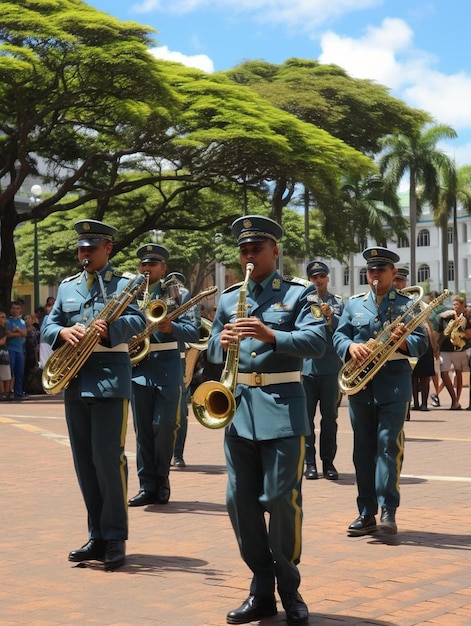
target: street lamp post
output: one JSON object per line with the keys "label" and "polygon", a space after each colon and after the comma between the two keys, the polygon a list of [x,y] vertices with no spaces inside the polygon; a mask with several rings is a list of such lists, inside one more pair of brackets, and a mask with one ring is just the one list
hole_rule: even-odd
{"label": "street lamp post", "polygon": [[[39,281],[39,261],[38,240],[37,219],[35,216],[34,221],[34,242],[33,246],[34,252],[33,269],[34,277],[33,281],[34,289],[34,294],[33,299],[34,305],[33,310],[36,310],[40,305],[40,296],[39,292],[40,288]],[[34,207],[40,203],[40,197],[42,193],[42,189],[41,186],[36,184],[31,187],[31,191],[30,206]]]}
{"label": "street lamp post", "polygon": [[222,233],[216,233],[214,239],[216,246],[215,278],[215,285],[218,289],[215,295],[215,303],[218,304],[219,298],[220,295],[225,288],[225,267],[223,263],[219,261],[219,252],[218,248],[223,241],[223,237]]}

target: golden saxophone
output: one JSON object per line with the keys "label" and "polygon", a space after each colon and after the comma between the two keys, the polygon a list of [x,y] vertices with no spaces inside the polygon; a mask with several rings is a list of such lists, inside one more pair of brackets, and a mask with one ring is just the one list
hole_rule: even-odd
{"label": "golden saxophone", "polygon": [[133,337],[129,345],[129,352],[132,365],[135,366],[149,354],[150,350],[150,337],[158,328],[159,323],[165,319],[173,321],[182,315],[204,298],[213,294],[217,291],[217,287],[213,286],[203,290],[170,313],[167,314],[167,304],[161,299],[151,300],[146,313],[150,323],[146,327],[141,333]]}
{"label": "golden saxophone", "polygon": [[53,352],[46,363],[42,375],[42,384],[45,392],[49,394],[55,394],[66,388],[69,383],[77,374],[100,341],[100,337],[94,329],[94,322],[99,319],[110,323],[119,317],[140,292],[145,277],[140,274],[131,278],[123,290],[109,301],[99,314],[85,327],[85,333],[76,345],[66,342]]}
{"label": "golden saxophone", "polygon": [[212,327],[212,324],[209,320],[202,317],[199,329],[200,338],[199,338],[198,342],[192,342],[188,343],[188,347],[185,354],[185,362],[184,385],[188,388],[192,380],[196,364],[202,352],[204,352],[207,348]]}
{"label": "golden saxophone", "polygon": [[[354,395],[363,389],[378,372],[379,370],[406,339],[429,315],[434,309],[450,296],[450,291],[444,289],[444,292],[421,310],[421,312],[405,322],[405,333],[396,341],[392,336],[395,330],[410,314],[412,309],[421,303],[421,298],[417,297],[410,307],[399,317],[390,324],[375,338],[370,339],[364,344],[372,350],[361,363],[351,359],[344,364],[339,373],[338,379],[340,391],[347,395]],[[410,287],[400,291],[405,292],[423,291],[417,287]]]}
{"label": "golden saxophone", "polygon": [[453,345],[455,350],[462,350],[466,344],[465,334],[464,332],[467,320],[463,313],[458,316],[458,317],[451,320],[444,329],[443,334],[448,337]]}
{"label": "golden saxophone", "polygon": [[[234,340],[228,345],[225,364],[220,381],[206,381],[197,387],[192,398],[192,405],[194,414],[197,420],[204,426],[211,429],[218,429],[226,426],[232,421],[236,410],[235,391],[237,381],[240,347],[240,340]],[[253,263],[247,263],[245,278],[240,289],[236,315],[236,320],[247,316],[246,294],[250,275],[254,268]]]}

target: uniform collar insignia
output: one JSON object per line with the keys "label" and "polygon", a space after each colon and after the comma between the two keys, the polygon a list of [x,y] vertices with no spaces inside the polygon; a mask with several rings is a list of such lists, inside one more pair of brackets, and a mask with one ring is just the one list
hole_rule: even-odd
{"label": "uniform collar insignia", "polygon": [[273,279],[272,284],[272,289],[275,290],[280,290],[281,284],[281,283],[280,279],[276,277],[276,278]]}
{"label": "uniform collar insignia", "polygon": [[395,300],[396,298],[396,291],[390,291],[389,294],[389,300]]}
{"label": "uniform collar insignia", "polygon": [[113,277],[113,272],[110,270],[108,270],[104,275],[104,280],[107,282],[111,281],[112,275]]}

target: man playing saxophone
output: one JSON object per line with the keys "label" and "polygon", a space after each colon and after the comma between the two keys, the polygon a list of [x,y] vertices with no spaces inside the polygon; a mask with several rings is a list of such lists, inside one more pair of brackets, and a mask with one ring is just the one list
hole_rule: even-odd
{"label": "man playing saxophone", "polygon": [[[155,330],[150,337],[150,351],[132,370],[132,405],[136,438],[137,471],[139,482],[139,492],[129,500],[129,506],[136,507],[154,504],[167,504],[170,497],[169,473],[177,434],[180,424],[183,381],[183,370],[181,354],[181,343],[198,341],[199,336],[198,323],[187,313],[172,321],[166,316],[158,322]],[[173,281],[164,283],[163,279],[167,273],[168,250],[164,246],[152,243],[141,245],[137,252],[139,263],[139,272],[148,275],[149,284],[147,308],[151,309],[156,300],[163,300],[167,308],[167,313],[174,311],[181,303],[181,295],[177,284]]]}
{"label": "man playing saxophone", "polygon": [[[419,325],[403,342],[401,338],[406,331],[406,324],[397,324],[392,331],[392,340],[400,344],[398,350],[384,364],[368,384],[356,394],[349,397],[349,410],[354,438],[353,458],[358,491],[357,504],[359,515],[346,531],[351,536],[359,536],[379,531],[390,534],[397,534],[396,513],[400,501],[399,481],[404,449],[404,421],[408,412],[412,390],[411,369],[407,356],[420,357],[429,345],[426,333]],[[371,291],[353,296],[347,302],[333,337],[334,346],[343,362],[352,359],[359,364],[371,353],[371,347],[366,343],[380,334],[381,330],[405,313],[412,303],[412,299],[396,290],[392,282],[398,270],[393,265],[400,260],[396,253],[383,247],[367,248],[363,253],[367,266],[367,278]],[[378,504],[381,510],[380,523],[376,524]]]}
{"label": "man playing saxophone", "polygon": [[108,262],[113,245],[112,240],[116,228],[95,220],[81,220],[73,226],[78,234],[78,259],[85,270],[61,282],[54,306],[42,331],[45,340],[55,349],[65,342],[79,348],[88,323],[99,336],[100,341],[76,377],[71,380],[64,393],[66,419],[75,468],[87,510],[89,538],[87,544],[69,553],[69,560],[75,562],[94,560],[104,561],[105,569],[114,569],[123,565],[125,558],[125,541],[128,535],[127,506],[127,462],[124,449],[128,414],[128,403],[131,396],[131,365],[128,350],[128,343],[132,336],[145,328],[145,318],[134,305],[129,305],[115,321],[109,323],[103,319],[95,319],[115,294],[121,293],[129,281]]}
{"label": "man playing saxophone", "polygon": [[[228,624],[243,624],[276,614],[275,582],[290,624],[307,623],[309,611],[298,591],[300,576],[297,565],[300,559],[302,510],[301,485],[306,436],[310,430],[300,372],[303,357],[321,357],[326,346],[324,317],[312,317],[309,296],[315,296],[315,288],[284,280],[276,270],[276,262],[279,253],[277,243],[283,229],[273,220],[256,215],[238,218],[231,226],[238,243],[242,270],[250,263],[254,266],[245,291],[246,282],[227,289],[220,297],[207,350],[208,360],[214,363],[224,363],[227,349],[239,341],[238,369],[235,373],[237,384],[235,390],[236,414],[225,432],[225,451],[228,475],[227,496],[228,512],[243,559],[253,573],[249,596],[240,606],[227,614]],[[243,285],[245,303],[240,301],[240,292]],[[265,519],[266,512],[270,518],[268,529]]]}

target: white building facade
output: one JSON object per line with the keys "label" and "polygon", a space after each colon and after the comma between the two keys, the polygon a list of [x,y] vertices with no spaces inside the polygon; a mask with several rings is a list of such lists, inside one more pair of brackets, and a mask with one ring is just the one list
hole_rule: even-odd
{"label": "white building facade", "polygon": [[[442,266],[443,260],[441,231],[435,225],[431,214],[425,210],[421,217],[417,220],[416,235],[416,277],[409,276],[409,285],[420,285],[430,290],[441,292],[443,288],[443,275]],[[453,233],[452,224],[449,220],[447,237],[448,243],[448,289],[453,293],[461,293],[466,294],[467,301],[471,302],[471,216],[459,210],[458,215],[458,257],[456,261],[458,272],[458,285],[455,280],[456,273],[453,255]],[[366,264],[361,252],[351,255],[348,263],[341,263],[334,259],[323,259],[331,269],[329,289],[344,298],[364,291],[368,289],[366,277]],[[395,251],[401,257],[397,265],[407,267],[410,271],[410,247],[406,241],[395,239],[387,243],[388,248]],[[363,248],[377,245],[377,242],[365,237]]]}

